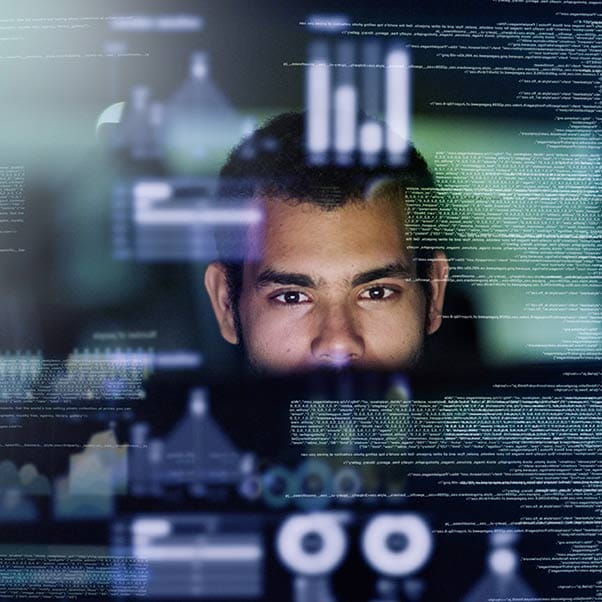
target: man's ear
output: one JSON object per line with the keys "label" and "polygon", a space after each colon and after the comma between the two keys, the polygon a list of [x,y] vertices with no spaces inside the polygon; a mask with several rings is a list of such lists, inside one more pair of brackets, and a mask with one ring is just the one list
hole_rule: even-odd
{"label": "man's ear", "polygon": [[233,345],[239,343],[234,318],[234,310],[231,304],[225,266],[218,262],[212,262],[206,269],[204,282],[222,335],[225,340]]}
{"label": "man's ear", "polygon": [[445,253],[439,250],[434,252],[429,272],[429,276],[431,291],[430,303],[429,304],[427,322],[427,334],[431,334],[438,330],[442,321],[442,313],[446,287],[449,273],[449,265]]}

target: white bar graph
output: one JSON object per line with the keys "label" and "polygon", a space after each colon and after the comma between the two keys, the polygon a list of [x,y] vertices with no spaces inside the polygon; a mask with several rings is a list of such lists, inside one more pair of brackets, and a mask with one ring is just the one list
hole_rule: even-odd
{"label": "white bar graph", "polygon": [[[411,102],[410,55],[408,47],[397,41],[384,52],[380,43],[369,41],[363,45],[363,57],[369,57],[372,62],[363,65],[361,91],[356,84],[356,76],[349,70],[355,54],[353,46],[336,45],[335,62],[330,66],[330,47],[325,40],[311,42],[308,54],[309,60],[306,72],[306,146],[309,162],[315,165],[334,163],[346,167],[358,160],[364,165],[375,167],[380,161],[397,166],[403,165],[407,159],[411,136]],[[376,73],[378,66],[385,67],[383,77]]]}

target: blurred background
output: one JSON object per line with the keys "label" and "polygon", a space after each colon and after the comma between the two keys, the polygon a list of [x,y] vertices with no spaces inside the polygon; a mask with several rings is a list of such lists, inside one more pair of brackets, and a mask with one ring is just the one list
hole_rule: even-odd
{"label": "blurred background", "polygon": [[[0,191],[0,312],[0,401],[3,405],[0,477],[4,530],[0,552],[14,564],[0,581],[0,597],[19,598],[23,574],[40,587],[25,559],[33,554],[55,577],[53,595],[60,599],[70,587],[80,599],[238,599],[343,601],[532,599],[585,588],[592,600],[598,590],[588,581],[599,560],[599,412],[601,329],[600,280],[600,16],[596,7],[565,2],[372,3],[156,0],[4,1],[0,17]],[[310,110],[343,85],[369,117],[388,121],[389,62],[393,52],[403,53],[405,82],[400,90],[399,134],[410,137],[435,174],[438,188],[409,192],[410,217],[420,226],[425,207],[437,204],[442,219],[428,228],[433,244],[449,254],[451,271],[442,327],[429,343],[426,367],[416,374],[325,375],[318,378],[257,381],[245,373],[239,356],[219,335],[203,285],[204,268],[216,255],[211,229],[224,218],[214,200],[218,171],[234,145],[271,117],[287,110]],[[326,422],[330,409],[292,412],[299,399],[388,401],[393,439],[368,443],[341,438],[291,441],[297,422],[332,433],[344,427]],[[346,141],[323,134],[324,161],[392,161],[389,144],[356,134]],[[577,516],[594,544],[569,549],[579,568],[569,571],[551,550],[573,536]],[[323,61],[334,88],[314,101],[316,60]],[[352,404],[348,425],[365,419]],[[489,455],[496,460],[485,472],[477,461]],[[442,470],[436,458],[448,453],[451,464]],[[268,141],[254,153],[278,152]],[[424,436],[406,424],[418,424],[431,434]],[[355,113],[348,123],[362,132]]]}

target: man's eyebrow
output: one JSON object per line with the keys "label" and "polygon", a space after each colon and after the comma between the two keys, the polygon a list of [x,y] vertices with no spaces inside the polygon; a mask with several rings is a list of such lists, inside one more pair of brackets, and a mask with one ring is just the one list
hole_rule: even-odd
{"label": "man's eyebrow", "polygon": [[316,282],[309,276],[305,274],[279,271],[269,268],[260,273],[256,279],[255,286],[258,289],[273,284],[300,286],[306,288],[317,288]]}
{"label": "man's eyebrow", "polygon": [[368,283],[383,278],[390,278],[411,279],[412,275],[411,271],[403,262],[397,262],[358,274],[354,276],[351,282],[353,287]]}

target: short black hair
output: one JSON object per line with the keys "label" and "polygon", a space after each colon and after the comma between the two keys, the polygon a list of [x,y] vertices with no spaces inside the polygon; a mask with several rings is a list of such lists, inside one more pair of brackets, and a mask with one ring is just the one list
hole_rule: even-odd
{"label": "short black hair", "polygon": [[[305,113],[287,112],[273,118],[234,148],[220,172],[218,199],[239,200],[249,199],[259,195],[277,199],[291,204],[308,203],[318,206],[326,211],[331,211],[353,202],[363,202],[370,186],[384,179],[391,181],[401,191],[411,187],[432,188],[436,184],[425,160],[413,145],[409,145],[402,165],[388,165],[384,155],[371,166],[361,164],[358,156],[354,156],[350,165],[314,165],[308,159],[305,147]],[[231,301],[236,319],[238,304],[242,287],[242,261],[232,261],[224,242],[227,232],[216,232],[216,245],[220,261],[225,265]],[[416,268],[418,278],[423,284],[428,299],[429,293],[427,269],[430,263],[426,261],[418,261]],[[431,252],[422,252],[422,246],[413,240],[415,258],[429,259]]]}

